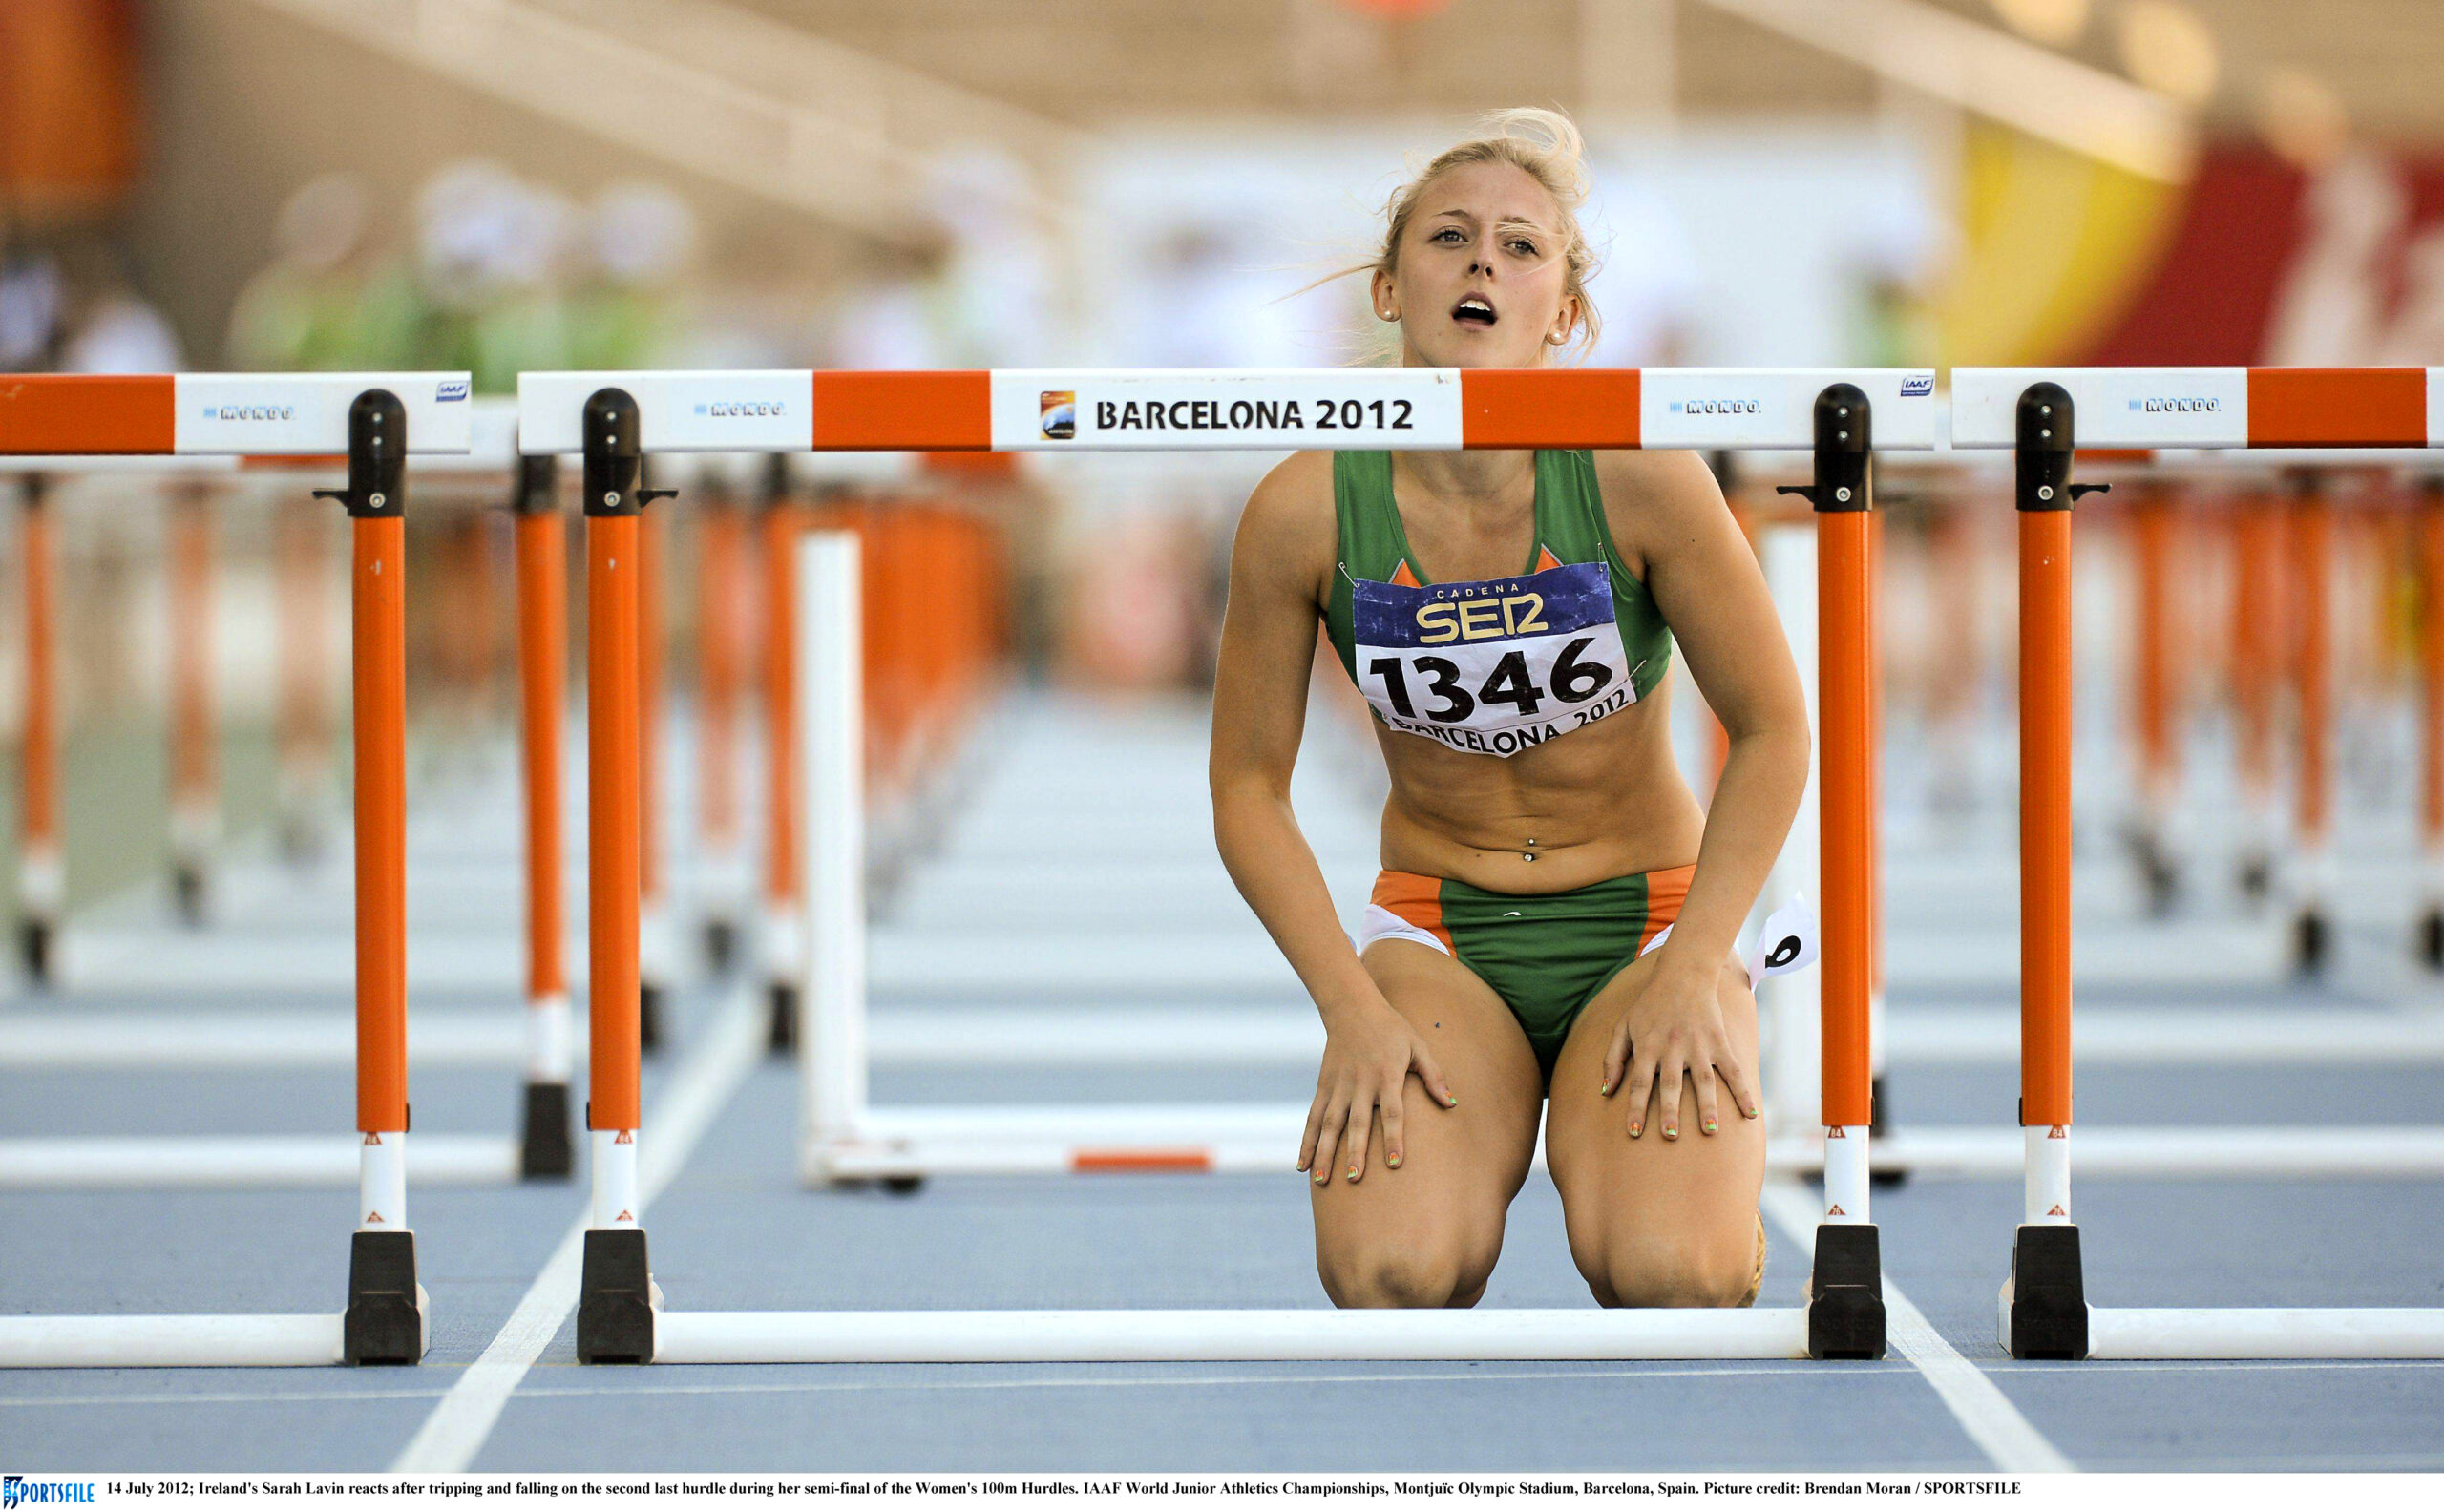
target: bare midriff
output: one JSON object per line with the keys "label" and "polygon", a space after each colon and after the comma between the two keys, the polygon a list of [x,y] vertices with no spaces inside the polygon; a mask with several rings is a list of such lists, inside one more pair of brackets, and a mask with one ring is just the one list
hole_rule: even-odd
{"label": "bare midriff", "polygon": [[1693,864],[1697,858],[1705,816],[1673,758],[1668,679],[1646,699],[1588,727],[1506,759],[1455,752],[1422,737],[1375,727],[1392,781],[1382,826],[1381,864],[1388,870],[1460,881],[1489,891],[1521,893],[1559,892],[1617,877]]}

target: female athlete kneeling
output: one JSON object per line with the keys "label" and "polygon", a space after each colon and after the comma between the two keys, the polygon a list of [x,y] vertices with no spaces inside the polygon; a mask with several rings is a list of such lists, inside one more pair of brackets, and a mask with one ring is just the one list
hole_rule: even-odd
{"label": "female athlete kneeling", "polygon": [[[1603,1306],[1721,1306],[1753,1302],[1764,1262],[1758,1202],[1765,1161],[1754,1000],[1733,945],[1801,800],[1810,752],[1802,691],[1760,572],[1708,470],[1693,452],[1353,452],[1296,454],[1255,489],[1237,530],[1214,703],[1211,773],[1218,847],[1232,876],[1318,1004],[1328,1038],[1297,1166],[1312,1173],[1318,1272],[1338,1306],[1470,1306],[1484,1293],[1536,1143],[1540,1114],[1574,1262]],[[1538,367],[1595,327],[1583,282],[1592,260],[1575,219],[1584,193],[1579,135],[1561,116],[1522,110],[1443,155],[1394,198],[1371,288],[1377,317],[1399,326],[1403,366]],[[1288,802],[1318,620],[1369,705],[1391,780],[1374,900],[1354,951]],[[1711,811],[1701,809],[1671,756],[1666,673],[1675,638],[1730,741]]]}

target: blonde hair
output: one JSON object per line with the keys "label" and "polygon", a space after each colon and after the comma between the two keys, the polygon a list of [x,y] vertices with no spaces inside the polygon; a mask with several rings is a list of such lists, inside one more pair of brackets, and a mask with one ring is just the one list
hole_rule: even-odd
{"label": "blonde hair", "polygon": [[1491,114],[1479,122],[1480,136],[1448,148],[1431,160],[1420,174],[1393,193],[1385,204],[1387,226],[1381,252],[1362,272],[1396,273],[1399,245],[1424,190],[1443,175],[1457,168],[1481,163],[1506,163],[1529,175],[1549,193],[1559,214],[1558,233],[1565,270],[1564,297],[1576,299],[1581,313],[1572,345],[1580,354],[1592,349],[1600,333],[1600,317],[1585,287],[1599,262],[1577,220],[1590,189],[1583,136],[1570,117],[1556,111],[1522,107]]}

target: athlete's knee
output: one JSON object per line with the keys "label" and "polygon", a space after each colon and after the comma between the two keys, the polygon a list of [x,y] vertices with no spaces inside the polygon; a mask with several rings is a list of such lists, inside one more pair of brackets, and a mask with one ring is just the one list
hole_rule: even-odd
{"label": "athlete's knee", "polygon": [[1611,1236],[1577,1255],[1581,1270],[1599,1302],[1614,1307],[1734,1307],[1742,1305],[1752,1293],[1757,1269],[1757,1252],[1753,1231],[1742,1231],[1736,1243],[1718,1236],[1685,1232]]}
{"label": "athlete's knee", "polygon": [[1336,1305],[1344,1308],[1435,1308],[1468,1305],[1481,1293],[1491,1266],[1471,1266],[1464,1246],[1389,1240],[1364,1243],[1343,1250],[1318,1254],[1318,1269],[1325,1290]]}

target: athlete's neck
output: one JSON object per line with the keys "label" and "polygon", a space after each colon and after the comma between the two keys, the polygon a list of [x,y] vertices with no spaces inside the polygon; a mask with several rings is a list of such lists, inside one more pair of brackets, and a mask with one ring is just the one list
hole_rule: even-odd
{"label": "athlete's neck", "polygon": [[1533,499],[1534,452],[1526,451],[1506,452],[1395,452],[1392,455],[1396,475],[1406,475],[1422,493],[1439,501],[1473,511],[1477,506],[1504,510]]}

